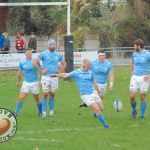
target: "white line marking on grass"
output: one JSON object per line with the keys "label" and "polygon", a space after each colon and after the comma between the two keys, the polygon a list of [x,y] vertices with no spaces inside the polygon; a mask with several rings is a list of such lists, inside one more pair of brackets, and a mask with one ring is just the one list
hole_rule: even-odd
{"label": "white line marking on grass", "polygon": [[79,131],[90,131],[95,130],[103,128],[101,127],[97,126],[99,127],[87,127],[80,129],[82,128],[57,128],[45,130],[40,130],[36,131],[36,130],[22,131],[18,131],[18,134],[40,134],[54,132],[64,132]]}
{"label": "white line marking on grass", "polygon": [[15,140],[21,140],[26,141],[39,142],[48,142],[59,143],[64,141],[61,140],[52,139],[44,138],[31,138],[33,137],[28,138],[20,137],[16,137]]}

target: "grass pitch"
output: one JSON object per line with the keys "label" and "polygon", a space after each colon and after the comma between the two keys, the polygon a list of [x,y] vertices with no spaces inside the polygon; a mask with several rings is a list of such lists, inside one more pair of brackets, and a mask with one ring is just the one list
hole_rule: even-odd
{"label": "grass pitch", "polygon": [[[0,150],[85,150],[150,150],[150,109],[149,105],[147,110],[145,119],[142,122],[138,117],[134,120],[131,119],[131,110],[129,102],[129,94],[128,90],[130,78],[130,73],[128,67],[118,67],[114,69],[115,75],[115,80],[114,91],[108,92],[104,100],[104,115],[107,121],[110,125],[110,129],[104,129],[100,123],[95,119],[94,119],[90,110],[88,109],[82,109],[78,107],[81,101],[80,100],[79,93],[77,88],[73,81],[69,81],[60,80],[60,84],[59,88],[57,92],[55,110],[55,117],[51,118],[49,116],[44,120],[37,116],[37,109],[34,101],[32,95],[28,96],[20,113],[18,117],[18,129],[16,135],[9,141],[4,143],[0,143]],[[17,102],[20,89],[16,87],[16,71],[10,72],[0,72],[0,107],[8,108],[13,111]],[[115,112],[112,107],[113,101],[117,98],[121,99],[123,103],[123,110],[120,112]],[[138,114],[139,117],[139,109],[140,105],[139,98],[137,98]],[[150,94],[148,94],[147,100],[149,104]]]}

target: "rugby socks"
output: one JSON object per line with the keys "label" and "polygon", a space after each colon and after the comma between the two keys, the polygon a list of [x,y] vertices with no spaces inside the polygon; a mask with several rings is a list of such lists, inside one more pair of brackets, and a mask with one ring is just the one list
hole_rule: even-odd
{"label": "rugby socks", "polygon": [[97,115],[97,118],[102,124],[105,128],[109,128],[109,126],[106,121],[102,114],[98,114],[100,115]]}
{"label": "rugby socks", "polygon": [[136,112],[136,101],[131,101],[131,105],[133,112]]}
{"label": "rugby socks", "polygon": [[41,102],[37,104],[38,109],[39,113],[39,115],[42,114],[42,106]]}
{"label": "rugby socks", "polygon": [[54,97],[50,97],[49,101],[49,105],[50,111],[54,111],[54,106],[55,100],[54,102]]}
{"label": "rugby socks", "polygon": [[141,118],[144,118],[144,115],[146,110],[147,104],[145,100],[143,101],[141,101]]}
{"label": "rugby socks", "polygon": [[23,102],[21,101],[19,101],[16,106],[15,112],[17,116],[19,112],[23,105]]}
{"label": "rugby socks", "polygon": [[42,113],[45,112],[46,112],[47,102],[46,98],[44,97],[43,96],[42,103]]}

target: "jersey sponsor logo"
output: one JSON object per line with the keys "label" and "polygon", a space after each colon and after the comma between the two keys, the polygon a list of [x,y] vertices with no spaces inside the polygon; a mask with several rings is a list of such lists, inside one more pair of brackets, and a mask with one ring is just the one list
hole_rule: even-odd
{"label": "jersey sponsor logo", "polygon": [[17,122],[16,118],[12,112],[7,109],[3,108],[0,108],[0,143],[5,142],[11,139],[15,134],[17,130]]}

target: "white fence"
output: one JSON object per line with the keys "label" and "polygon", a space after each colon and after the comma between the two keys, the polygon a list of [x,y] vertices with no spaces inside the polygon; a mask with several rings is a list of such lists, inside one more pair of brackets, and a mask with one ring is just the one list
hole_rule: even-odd
{"label": "white fence", "polygon": [[[118,66],[118,65],[122,66],[129,65],[130,63],[130,59],[131,55],[134,50],[130,48],[130,50],[114,50],[114,49],[110,51],[110,49],[106,49],[105,48],[107,57],[113,64],[114,65]],[[25,54],[23,53],[12,53],[8,54],[0,54],[0,70],[18,69],[19,62],[25,59]],[[78,67],[81,63],[84,58],[87,58],[91,60],[92,61],[96,59],[97,57],[97,51],[84,51],[80,52],[74,52],[74,66]],[[33,58],[36,58],[37,56],[40,52],[36,53],[33,53]],[[64,52],[60,52],[63,54],[64,56]],[[148,50],[148,47],[147,48]]]}

